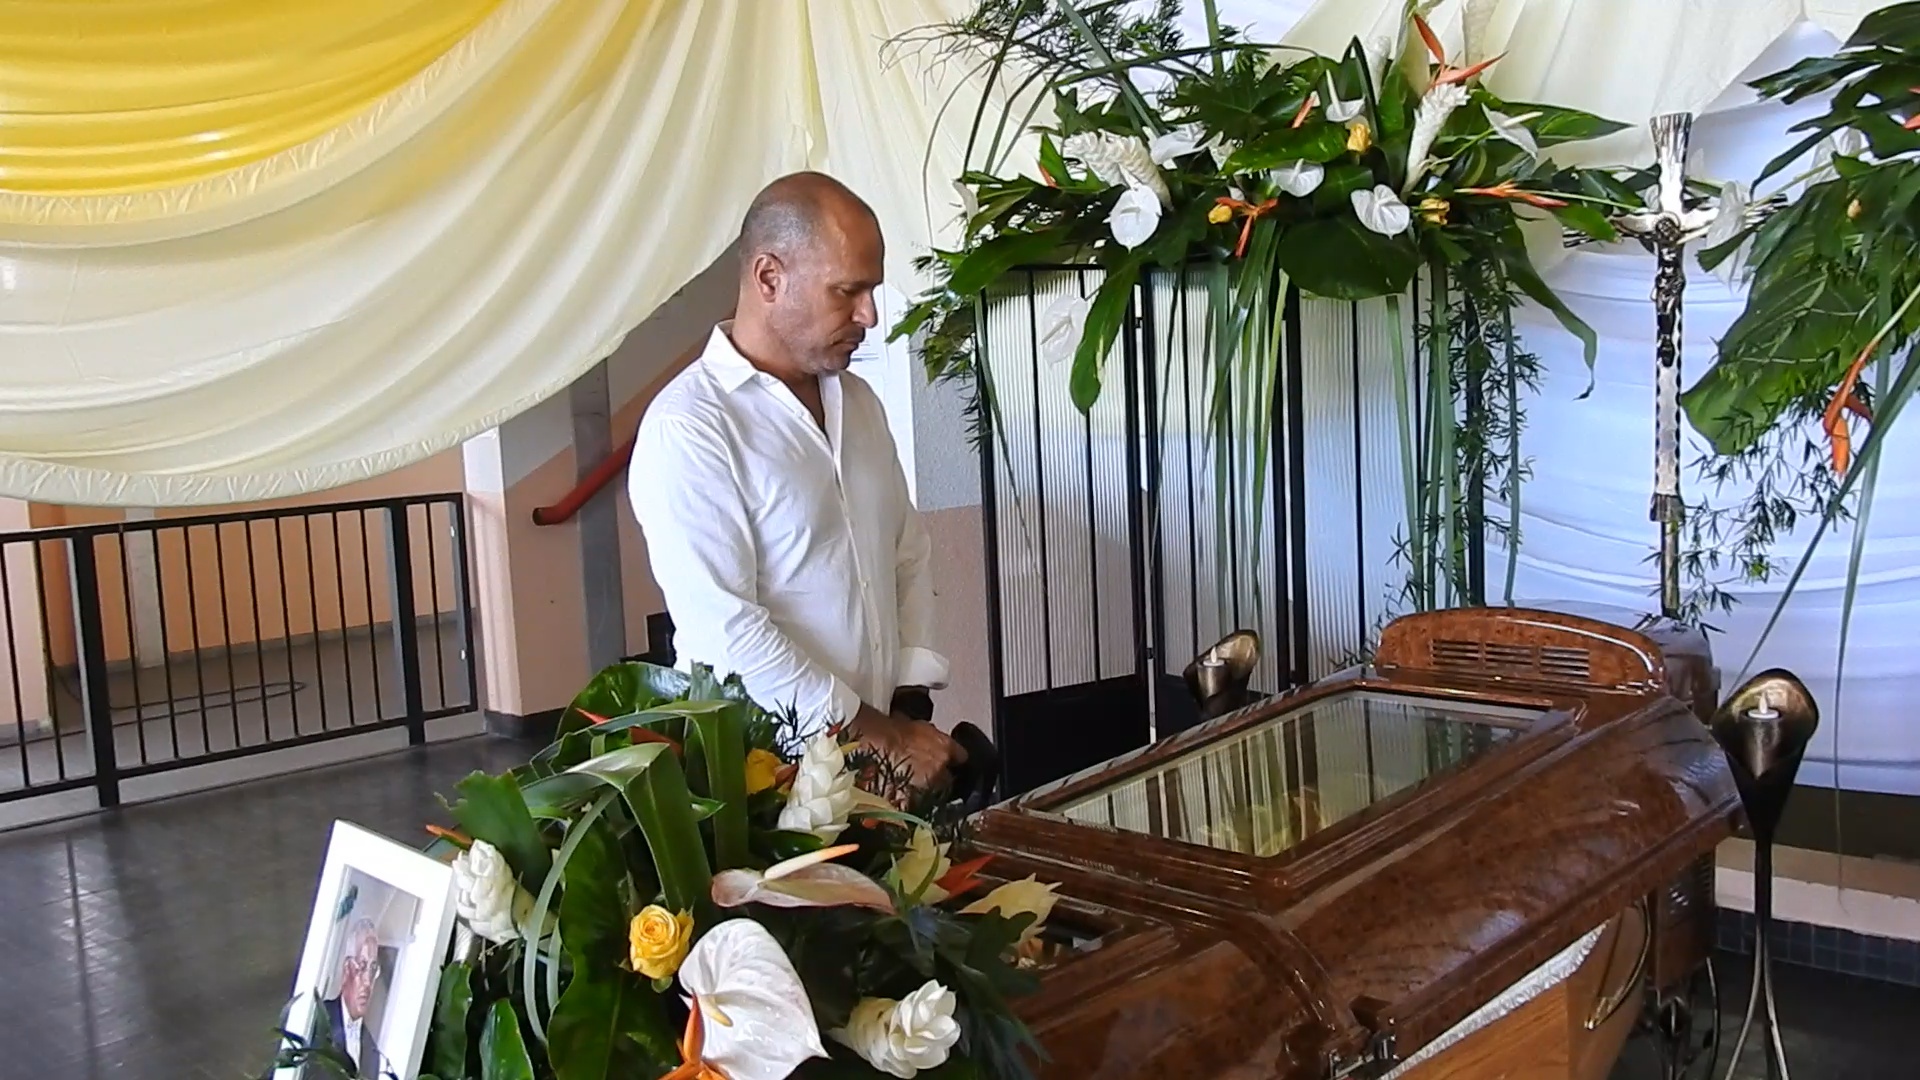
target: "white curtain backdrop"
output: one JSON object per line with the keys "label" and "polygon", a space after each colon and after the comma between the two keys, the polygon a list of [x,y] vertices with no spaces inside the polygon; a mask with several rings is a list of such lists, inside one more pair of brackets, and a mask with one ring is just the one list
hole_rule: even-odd
{"label": "white curtain backdrop", "polygon": [[565,388],[726,247],[751,196],[766,180],[803,167],[834,172],[874,203],[889,237],[889,277],[913,292],[909,262],[953,222],[964,124],[932,124],[962,66],[929,70],[910,55],[893,65],[881,44],[899,33],[969,10],[965,0],[509,0],[449,60],[421,77],[455,100],[422,111],[406,87],[378,106],[427,117],[406,141],[319,163],[325,184],[261,168],[239,172],[236,190],[207,188],[160,216],[118,213],[110,199],[80,218],[53,212],[0,238],[0,496],[91,505],[159,506],[257,501],[331,487],[400,467],[457,444]]}

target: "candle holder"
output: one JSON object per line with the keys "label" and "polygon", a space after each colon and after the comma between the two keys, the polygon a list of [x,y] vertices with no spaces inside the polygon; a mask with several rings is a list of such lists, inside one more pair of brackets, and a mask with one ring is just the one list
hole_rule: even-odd
{"label": "candle holder", "polygon": [[1711,730],[1727,757],[1755,844],[1754,869],[1754,970],[1748,1003],[1726,1076],[1732,1079],[1761,1001],[1765,1002],[1764,1033],[1767,1076],[1772,1080],[1787,1080],[1789,1074],[1774,999],[1770,942],[1772,911],[1774,837],[1807,745],[1818,727],[1818,710],[1807,688],[1790,672],[1772,668],[1753,677],[1732,694],[1714,715]]}
{"label": "candle holder", "polygon": [[1183,677],[1199,711],[1199,720],[1206,721],[1239,709],[1251,702],[1250,681],[1260,659],[1260,638],[1254,631],[1242,629],[1230,634],[1195,658],[1184,670]]}

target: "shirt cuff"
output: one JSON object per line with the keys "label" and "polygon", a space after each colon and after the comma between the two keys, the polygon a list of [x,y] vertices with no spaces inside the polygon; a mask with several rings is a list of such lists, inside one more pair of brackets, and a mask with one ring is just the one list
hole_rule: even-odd
{"label": "shirt cuff", "polygon": [[950,675],[949,661],[939,653],[921,647],[904,647],[898,656],[894,681],[896,686],[918,686],[933,689],[942,689],[948,686]]}
{"label": "shirt cuff", "polygon": [[848,683],[836,677],[833,680],[827,707],[827,715],[823,717],[810,735],[827,729],[832,726],[852,721],[861,709],[863,703],[858,693]]}

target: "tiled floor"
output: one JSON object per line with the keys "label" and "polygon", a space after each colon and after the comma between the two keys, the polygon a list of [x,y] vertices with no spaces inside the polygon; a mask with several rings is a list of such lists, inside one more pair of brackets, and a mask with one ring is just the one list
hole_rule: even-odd
{"label": "tiled floor", "polygon": [[[330,821],[343,817],[393,837],[418,837],[421,822],[441,819],[436,796],[473,769],[498,771],[523,759],[529,747],[481,736],[130,808],[126,810],[0,834],[0,1076],[52,1080],[233,1080],[257,1074],[272,1045],[271,1028],[289,990]],[[1920,1017],[1920,990],[1781,965],[1779,995],[1794,1076],[1827,1080],[1911,1080],[1911,1029]],[[1723,953],[1724,1008],[1736,1022],[1745,994],[1745,961]],[[1631,1043],[1613,1080],[1651,1080],[1659,1074],[1648,1045]],[[1756,1045],[1744,1057],[1740,1078],[1763,1077]]]}
{"label": "tiled floor", "polygon": [[271,1028],[288,993],[332,819],[343,817],[395,838],[419,837],[421,822],[443,820],[435,797],[473,769],[497,771],[525,759],[527,747],[481,736],[131,808],[122,811],[0,834],[0,1076],[55,1080],[231,1080],[257,1074],[272,1046]]}

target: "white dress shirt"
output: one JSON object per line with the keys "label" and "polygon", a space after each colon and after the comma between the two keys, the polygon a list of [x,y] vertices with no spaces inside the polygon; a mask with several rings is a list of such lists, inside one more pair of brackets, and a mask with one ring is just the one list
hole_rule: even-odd
{"label": "white dress shirt", "polygon": [[753,699],[767,709],[793,705],[809,730],[854,716],[862,702],[887,712],[896,686],[946,686],[948,662],[932,649],[930,542],[913,507],[881,403],[868,384],[853,374],[821,377],[825,430],[781,381],[756,369],[734,347],[723,322],[700,357],[661,391],[641,420],[628,476],[629,495],[671,618],[679,667],[704,662],[722,677],[737,672]]}

